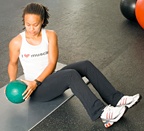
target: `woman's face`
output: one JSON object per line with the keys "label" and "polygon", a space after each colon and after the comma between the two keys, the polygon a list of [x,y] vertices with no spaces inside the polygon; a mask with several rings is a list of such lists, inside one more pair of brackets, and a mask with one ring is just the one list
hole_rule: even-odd
{"label": "woman's face", "polygon": [[42,21],[40,15],[32,14],[25,14],[24,18],[24,22],[26,31],[28,34],[33,36],[39,34],[39,33],[41,30],[42,25],[43,23],[43,19]]}

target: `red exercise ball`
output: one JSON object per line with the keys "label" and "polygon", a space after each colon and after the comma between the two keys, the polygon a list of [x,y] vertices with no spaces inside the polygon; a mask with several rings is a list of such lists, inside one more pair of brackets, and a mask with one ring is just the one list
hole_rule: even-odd
{"label": "red exercise ball", "polygon": [[136,18],[140,26],[144,29],[144,0],[137,0],[135,10]]}

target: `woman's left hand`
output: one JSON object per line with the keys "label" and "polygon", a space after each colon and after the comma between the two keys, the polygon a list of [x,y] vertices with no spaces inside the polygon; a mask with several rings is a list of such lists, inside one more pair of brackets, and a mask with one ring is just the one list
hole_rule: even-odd
{"label": "woman's left hand", "polygon": [[35,81],[21,80],[22,81],[27,85],[27,88],[22,95],[25,97],[23,99],[27,100],[36,88],[37,86]]}

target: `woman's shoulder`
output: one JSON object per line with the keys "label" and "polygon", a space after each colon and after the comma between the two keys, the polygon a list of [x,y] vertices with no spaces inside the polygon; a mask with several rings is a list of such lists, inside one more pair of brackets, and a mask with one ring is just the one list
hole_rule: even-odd
{"label": "woman's shoulder", "polygon": [[19,34],[13,38],[12,39],[9,44],[12,46],[16,46],[14,47],[20,46],[22,42],[22,38],[20,34]]}
{"label": "woman's shoulder", "polygon": [[49,36],[50,36],[53,35],[51,36],[55,35],[56,36],[57,35],[55,31],[53,30],[44,29],[46,30],[46,34]]}

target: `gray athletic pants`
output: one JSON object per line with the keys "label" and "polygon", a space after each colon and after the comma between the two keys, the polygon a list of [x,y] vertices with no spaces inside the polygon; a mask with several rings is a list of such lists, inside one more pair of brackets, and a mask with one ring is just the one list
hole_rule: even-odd
{"label": "gray athletic pants", "polygon": [[87,61],[83,61],[71,64],[54,73],[47,77],[39,87],[35,90],[31,96],[31,99],[37,101],[49,101],[59,96],[59,95],[63,94],[63,92],[69,88],[71,89],[74,94],[81,102],[92,120],[95,120],[100,117],[101,113],[102,113],[105,106],[105,105],[102,101],[97,98],[85,83],[81,77],[85,76],[97,91],[105,102],[114,106],[116,106],[117,103],[123,95],[121,92],[117,91],[105,77],[91,62],[86,60]]}

